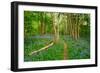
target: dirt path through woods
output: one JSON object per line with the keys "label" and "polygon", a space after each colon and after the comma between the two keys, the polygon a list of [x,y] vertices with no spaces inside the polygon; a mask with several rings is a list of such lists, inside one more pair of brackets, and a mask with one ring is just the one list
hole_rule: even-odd
{"label": "dirt path through woods", "polygon": [[67,48],[68,50],[67,45],[64,41],[64,51],[63,52],[64,56],[64,60],[68,59],[68,53]]}

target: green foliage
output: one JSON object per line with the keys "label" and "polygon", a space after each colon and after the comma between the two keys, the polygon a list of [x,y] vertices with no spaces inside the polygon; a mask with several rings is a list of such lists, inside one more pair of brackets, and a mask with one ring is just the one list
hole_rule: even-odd
{"label": "green foliage", "polygon": [[[90,58],[90,14],[78,13],[56,13],[56,15],[59,27],[56,27],[56,29],[59,29],[59,33],[60,39],[58,43],[56,43],[52,46],[47,49],[33,55],[30,55],[28,54],[34,51],[38,50],[47,45],[49,42],[54,40],[54,34],[55,36],[54,29],[54,12],[44,12],[28,11],[24,11],[24,61],[39,61],[56,60],[63,60],[64,58],[64,45],[62,41],[63,41],[67,44],[68,48],[67,46],[68,54],[66,51],[69,60],[70,59],[86,59]],[[80,37],[76,40],[71,37],[72,31],[73,31],[75,37],[77,35],[74,33],[78,32],[78,26],[79,28],[79,35]],[[75,28],[72,28],[73,27]]]}
{"label": "green foliage", "polygon": [[[31,55],[28,54],[31,52],[37,50],[45,46],[46,44],[47,43],[51,40],[49,39],[33,39],[33,41],[31,41],[32,39],[30,41],[30,43],[25,42],[25,59],[23,60],[28,61],[40,61],[55,60],[63,60],[64,54],[63,56],[64,51],[64,47],[62,42],[57,43],[54,45],[50,47],[46,50],[44,50],[38,53]],[[69,37],[70,36],[64,37],[66,36],[61,36],[62,40],[63,38],[66,43],[67,43],[68,47],[68,56],[67,54],[69,60],[70,59],[86,59],[90,58],[90,46],[88,44],[90,43],[86,40],[83,39],[85,38],[82,38],[76,41]]]}

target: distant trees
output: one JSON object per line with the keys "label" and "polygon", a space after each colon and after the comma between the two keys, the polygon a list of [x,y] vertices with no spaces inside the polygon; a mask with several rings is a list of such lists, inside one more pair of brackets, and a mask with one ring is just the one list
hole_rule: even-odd
{"label": "distant trees", "polygon": [[58,13],[54,12],[56,13],[52,12],[39,12],[25,11],[24,14],[24,26],[25,24],[24,29],[25,29],[24,32],[25,37],[28,36],[41,35],[50,34],[54,35],[54,40],[55,42],[59,41],[60,34],[61,35],[66,35],[64,36],[68,35],[74,39],[76,40],[81,36],[85,35],[85,33],[89,34],[90,30],[89,27],[90,29],[90,16],[89,14],[77,13]]}

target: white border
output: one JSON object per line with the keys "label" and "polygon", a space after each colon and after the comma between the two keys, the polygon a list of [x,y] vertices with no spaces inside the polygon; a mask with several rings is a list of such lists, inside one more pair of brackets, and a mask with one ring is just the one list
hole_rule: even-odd
{"label": "white border", "polygon": [[[78,65],[91,64],[95,64],[95,18],[94,20],[95,16],[95,10],[91,9],[87,9],[75,8],[70,8],[56,7],[40,6],[33,6],[35,5],[31,6],[19,5],[18,10],[18,22],[19,20],[18,25],[18,36],[19,34],[18,39],[19,37],[18,42],[19,40],[18,45],[19,45],[18,48],[18,68],[30,68],[43,67],[58,66],[65,66]],[[78,13],[90,13],[91,17],[91,22],[90,20],[91,26],[91,33],[90,33],[91,35],[90,40],[91,38],[90,49],[91,47],[90,51],[90,54],[91,58],[89,59],[71,60],[67,60],[55,61],[49,61],[33,62],[24,62],[24,10],[33,11],[40,11],[55,12],[63,12]]]}

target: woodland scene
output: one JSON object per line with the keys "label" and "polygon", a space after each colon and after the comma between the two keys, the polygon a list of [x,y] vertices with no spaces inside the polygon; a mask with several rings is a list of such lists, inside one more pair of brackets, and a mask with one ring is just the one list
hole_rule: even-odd
{"label": "woodland scene", "polygon": [[90,57],[90,14],[86,13],[81,13],[57,12],[51,12],[33,11],[24,11],[24,60],[25,62],[36,61],[45,61],[62,60],[66,60],[83,59],[89,59]]}

